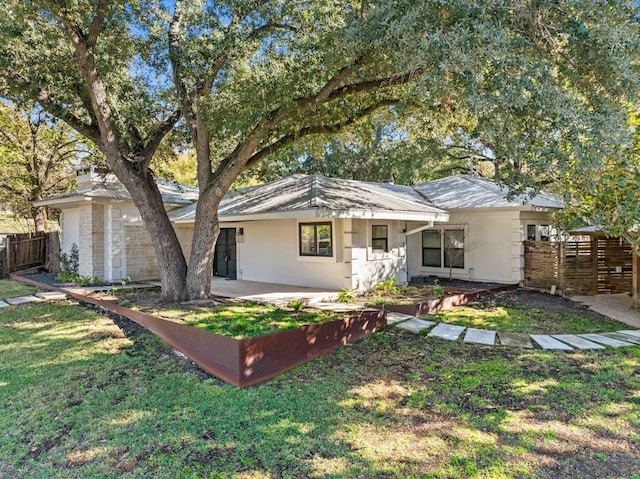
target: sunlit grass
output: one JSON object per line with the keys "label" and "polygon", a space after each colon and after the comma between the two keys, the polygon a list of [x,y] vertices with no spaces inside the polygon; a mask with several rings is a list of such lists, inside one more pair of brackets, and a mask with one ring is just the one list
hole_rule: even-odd
{"label": "sunlit grass", "polygon": [[481,478],[518,479],[562,476],[562,471],[571,470],[575,477],[611,477],[633,479],[640,473],[637,452],[640,424],[640,347],[578,353],[480,347],[430,340],[392,327],[258,386],[240,390],[206,376],[152,334],[123,322],[127,334],[105,315],[69,303],[52,305],[38,304],[0,309],[0,431],[0,477],[40,478],[44,477],[265,478]]}
{"label": "sunlit grass", "polygon": [[596,322],[591,318],[585,318],[576,314],[553,313],[535,308],[498,307],[476,308],[461,306],[448,311],[444,311],[430,315],[428,319],[469,327],[507,332],[536,334],[587,333],[613,331],[628,328],[624,324],[604,317]]}
{"label": "sunlit grass", "polygon": [[271,333],[276,331],[297,328],[306,324],[313,324],[346,318],[347,314],[310,309],[305,309],[299,312],[293,311],[267,304],[253,303],[241,303],[237,304],[214,306],[209,308],[201,307],[190,307],[167,309],[154,309],[152,314],[166,319],[177,320],[198,328],[237,339]]}
{"label": "sunlit grass", "polygon": [[21,296],[32,295],[39,290],[36,287],[27,285],[19,282],[8,280],[0,280],[0,300],[4,300],[8,298],[16,297]]}

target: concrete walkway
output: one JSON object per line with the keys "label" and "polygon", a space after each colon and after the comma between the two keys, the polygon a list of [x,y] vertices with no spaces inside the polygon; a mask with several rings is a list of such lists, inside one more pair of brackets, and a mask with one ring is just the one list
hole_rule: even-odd
{"label": "concrete walkway", "polygon": [[629,294],[623,294],[602,295],[592,296],[579,296],[569,297],[574,301],[587,305],[593,310],[599,313],[634,327],[635,328],[640,328],[640,312],[631,310],[632,299]]}
{"label": "concrete walkway", "polygon": [[277,304],[287,304],[293,300],[301,300],[308,304],[315,304],[324,301],[332,301],[337,297],[338,291],[327,289],[312,288],[279,284],[240,280],[231,280],[219,277],[214,277],[212,281],[212,294],[223,297],[235,298],[252,301],[262,301]]}

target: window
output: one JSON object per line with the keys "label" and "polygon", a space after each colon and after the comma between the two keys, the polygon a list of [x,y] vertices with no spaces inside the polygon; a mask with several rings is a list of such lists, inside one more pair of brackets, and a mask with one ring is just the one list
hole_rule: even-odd
{"label": "window", "polygon": [[423,266],[440,267],[442,266],[441,255],[441,235],[440,230],[422,230],[423,252],[423,260],[422,262]]}
{"label": "window", "polygon": [[388,252],[388,225],[372,225],[372,240],[371,242],[372,250],[377,251],[381,251]]}
{"label": "window", "polygon": [[536,225],[535,225],[529,224],[531,225],[527,225],[527,240],[531,241],[535,241],[536,239]]}
{"label": "window", "polygon": [[529,224],[527,227],[527,240],[532,241],[550,241],[551,237],[551,229],[550,225],[546,224],[539,225],[533,224]]}
{"label": "window", "polygon": [[432,229],[422,231],[422,243],[423,250],[422,265],[428,267],[465,268],[465,236],[464,229],[452,229],[436,230]]}
{"label": "window", "polygon": [[333,255],[332,240],[332,223],[301,223],[299,226],[299,247],[301,256],[323,256],[330,257]]}
{"label": "window", "polygon": [[464,268],[464,230],[444,230],[444,241],[445,245],[444,252],[444,267],[460,268]]}

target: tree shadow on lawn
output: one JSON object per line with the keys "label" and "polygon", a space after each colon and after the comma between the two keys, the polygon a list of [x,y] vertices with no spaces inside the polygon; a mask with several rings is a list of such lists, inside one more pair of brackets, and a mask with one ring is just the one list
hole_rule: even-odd
{"label": "tree shadow on lawn", "polygon": [[[168,345],[134,323],[120,318],[107,319],[92,313],[74,319],[71,306],[63,306],[56,320],[43,312],[28,319],[34,329],[18,329],[0,313],[0,343],[5,345],[0,372],[1,417],[0,453],[21,477],[78,476],[228,477],[470,477],[489,473],[504,477],[630,477],[638,471],[638,406],[640,348],[579,354],[479,347],[426,339],[391,328],[295,369],[263,385],[241,390],[210,377],[174,353]],[[39,349],[28,348],[30,334],[36,334]],[[31,368],[39,374],[23,374]],[[87,334],[78,338],[78,328]]]}

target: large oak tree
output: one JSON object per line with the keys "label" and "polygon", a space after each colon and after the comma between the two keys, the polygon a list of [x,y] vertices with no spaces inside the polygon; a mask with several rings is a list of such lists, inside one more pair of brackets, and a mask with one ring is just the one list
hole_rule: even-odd
{"label": "large oak tree", "polygon": [[[494,152],[498,166],[524,162],[539,169],[558,161],[573,161],[579,148],[588,160],[626,135],[620,101],[633,92],[635,73],[631,53],[636,46],[633,2],[552,1],[375,0],[361,1],[322,0],[291,2],[285,0],[168,2],[108,0],[23,1],[7,0],[0,7],[0,93],[9,98],[33,100],[94,142],[134,200],[154,244],[162,274],[163,295],[168,299],[181,300],[209,295],[214,245],[219,231],[217,206],[237,176],[282,148],[311,135],[333,133],[374,112],[393,107],[394,114],[444,118],[451,129]],[[196,153],[199,194],[191,256],[185,259],[165,210],[149,165],[161,141],[177,124],[185,125]]]}

